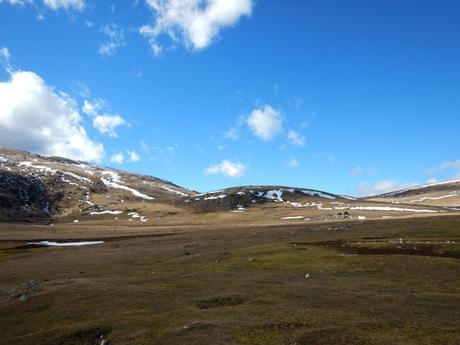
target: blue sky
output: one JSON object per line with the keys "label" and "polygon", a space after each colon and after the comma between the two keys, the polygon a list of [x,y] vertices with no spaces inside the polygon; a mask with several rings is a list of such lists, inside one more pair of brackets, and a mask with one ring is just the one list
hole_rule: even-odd
{"label": "blue sky", "polygon": [[[0,74],[0,145],[17,147],[47,154],[61,154],[74,158],[91,159],[103,165],[164,178],[186,187],[202,191],[236,185],[261,184],[300,186],[347,194],[383,192],[416,183],[453,178],[460,175],[460,0],[431,1],[394,0],[356,1],[314,1],[236,0],[230,5],[226,0],[156,0],[118,1],[68,0],[0,0],[0,43],[3,65]],[[68,137],[77,137],[71,144]]]}

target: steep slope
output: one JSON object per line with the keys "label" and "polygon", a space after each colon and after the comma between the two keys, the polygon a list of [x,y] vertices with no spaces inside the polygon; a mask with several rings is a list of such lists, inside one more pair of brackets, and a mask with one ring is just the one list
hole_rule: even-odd
{"label": "steep slope", "polygon": [[173,200],[186,196],[194,196],[195,192],[182,188],[170,182],[149,176],[137,175],[58,157],[49,157],[0,147],[0,217],[7,218],[44,218],[52,216],[64,216],[75,213],[95,212],[112,208],[129,208],[130,203],[149,202],[156,200]]}
{"label": "steep slope", "polygon": [[367,199],[378,201],[396,203],[401,203],[417,205],[442,206],[456,208],[460,208],[460,179],[452,180],[428,184],[413,187],[372,197]]}

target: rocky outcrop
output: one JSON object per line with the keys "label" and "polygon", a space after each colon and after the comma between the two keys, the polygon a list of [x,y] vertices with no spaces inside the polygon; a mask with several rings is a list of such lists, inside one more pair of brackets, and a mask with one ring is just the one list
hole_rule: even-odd
{"label": "rocky outcrop", "polygon": [[47,192],[41,181],[37,177],[17,173],[0,171],[0,219],[35,218],[48,218],[52,209],[54,204],[53,200],[49,197]]}

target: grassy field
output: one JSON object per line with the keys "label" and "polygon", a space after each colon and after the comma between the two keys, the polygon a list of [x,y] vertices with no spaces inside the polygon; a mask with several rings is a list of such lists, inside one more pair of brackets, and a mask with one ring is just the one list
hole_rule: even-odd
{"label": "grassy field", "polygon": [[[148,235],[108,239],[104,244],[77,248],[31,248],[20,242],[3,241],[0,246],[0,344],[97,344],[100,335],[104,334],[112,344],[259,344],[318,345],[323,344],[422,345],[460,345],[460,216],[358,222],[254,227],[212,228],[175,231],[171,229],[160,237],[154,230]],[[10,231],[7,224],[0,226],[0,233]]]}

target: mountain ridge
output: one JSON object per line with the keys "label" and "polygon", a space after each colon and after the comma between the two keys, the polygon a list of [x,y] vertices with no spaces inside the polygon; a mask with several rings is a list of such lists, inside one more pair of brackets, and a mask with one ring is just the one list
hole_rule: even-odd
{"label": "mountain ridge", "polygon": [[[92,222],[98,218],[128,221],[151,222],[162,223],[164,218],[174,222],[201,221],[205,214],[212,214],[216,221],[227,221],[228,213],[244,215],[252,214],[251,222],[263,220],[266,215],[283,220],[302,219],[306,220],[365,219],[369,217],[382,217],[411,213],[418,214],[450,212],[460,210],[460,181],[446,182],[415,187],[367,198],[356,198],[314,189],[300,187],[259,185],[251,186],[234,186],[215,191],[201,193],[182,187],[167,180],[147,175],[137,174],[60,157],[41,155],[9,148],[0,148],[0,220],[13,221],[18,220],[57,219],[69,222],[79,222],[82,218]],[[429,210],[424,206],[433,206]],[[298,213],[302,209],[302,218]]]}

